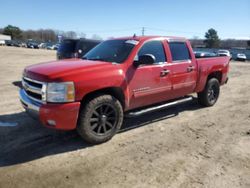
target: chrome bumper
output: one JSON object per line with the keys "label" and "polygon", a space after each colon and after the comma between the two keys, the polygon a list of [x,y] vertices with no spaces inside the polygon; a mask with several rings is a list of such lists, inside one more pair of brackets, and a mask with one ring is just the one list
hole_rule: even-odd
{"label": "chrome bumper", "polygon": [[21,89],[19,93],[20,100],[22,104],[22,105],[28,114],[32,117],[36,119],[39,119],[39,114],[40,108],[42,104],[33,100],[29,98],[23,89]]}

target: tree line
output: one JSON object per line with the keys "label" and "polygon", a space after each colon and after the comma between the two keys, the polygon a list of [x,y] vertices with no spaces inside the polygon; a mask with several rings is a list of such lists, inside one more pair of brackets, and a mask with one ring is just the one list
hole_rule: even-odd
{"label": "tree line", "polygon": [[[4,28],[0,28],[0,33],[8,35],[10,35],[13,40],[21,40],[25,41],[29,39],[30,39],[43,42],[55,42],[59,39],[58,38],[59,35],[64,37],[65,38],[73,38],[71,39],[80,38],[84,38],[87,36],[83,33],[81,31],[80,33],[76,33],[75,31],[66,31],[48,29],[30,30],[21,30],[19,27],[15,26],[9,25]],[[245,48],[250,48],[250,40],[237,40],[233,39],[221,40],[218,35],[217,31],[215,29],[211,28],[205,34],[205,40],[203,39],[194,38],[190,40],[193,47],[197,47],[218,48],[227,48],[227,49],[236,47]],[[91,37],[94,39],[102,39],[101,37],[95,34]]]}
{"label": "tree line", "polygon": [[[73,39],[80,38],[85,38],[86,36],[86,34],[82,32],[69,31],[65,31],[49,29],[45,29],[31,30],[32,29],[26,30],[21,30],[19,27],[11,25],[9,25],[3,28],[0,28],[0,33],[11,36],[12,39],[15,40],[26,41],[30,39],[37,41],[44,42],[55,42],[58,40],[58,36],[62,36],[65,38],[69,38]],[[100,39],[102,38],[97,35],[93,35],[92,38],[95,39]]]}

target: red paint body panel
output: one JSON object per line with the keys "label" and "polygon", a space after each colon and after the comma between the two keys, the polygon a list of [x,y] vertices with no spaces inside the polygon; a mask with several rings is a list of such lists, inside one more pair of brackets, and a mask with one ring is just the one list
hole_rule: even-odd
{"label": "red paint body panel", "polygon": [[[72,130],[76,128],[78,118],[78,114],[80,109],[80,102],[73,102],[75,103],[57,104],[48,104],[42,105],[39,112],[39,116],[40,120],[44,126],[49,127],[47,128],[52,128],[64,130]],[[48,124],[48,120],[52,120],[56,122],[56,126],[52,126]]]}
{"label": "red paint body panel", "polygon": [[[40,111],[40,118],[45,126],[48,119],[54,119],[58,122],[55,128],[68,130],[76,128],[78,114],[80,106],[80,102],[87,94],[101,89],[113,87],[119,88],[123,91],[125,98],[125,106],[124,111],[165,101],[189,94],[195,92],[201,92],[205,86],[208,75],[218,71],[222,73],[222,85],[226,80],[229,67],[229,57],[220,57],[196,59],[192,50],[190,43],[185,38],[171,37],[166,37],[148,36],[146,37],[126,37],[122,39],[136,40],[140,41],[134,48],[127,59],[121,64],[113,64],[109,62],[83,60],[79,59],[70,59],[39,64],[27,67],[24,72],[24,76],[37,80],[45,82],[54,82],[73,81],[75,85],[76,97],[76,102],[64,104],[47,104],[43,105]],[[144,43],[151,40],[161,40],[165,51],[167,61],[163,64],[135,67],[133,64],[135,56]],[[190,52],[191,59],[183,62],[173,62],[168,43],[169,40],[182,40],[186,42]],[[164,77],[160,76],[162,70],[170,70],[170,73]],[[191,72],[187,71],[190,66],[195,67]]]}

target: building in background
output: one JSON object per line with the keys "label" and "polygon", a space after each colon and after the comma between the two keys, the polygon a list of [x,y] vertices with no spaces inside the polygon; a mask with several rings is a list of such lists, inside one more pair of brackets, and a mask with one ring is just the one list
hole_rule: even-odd
{"label": "building in background", "polygon": [[11,36],[7,35],[0,34],[0,45],[5,45],[5,40],[11,40]]}

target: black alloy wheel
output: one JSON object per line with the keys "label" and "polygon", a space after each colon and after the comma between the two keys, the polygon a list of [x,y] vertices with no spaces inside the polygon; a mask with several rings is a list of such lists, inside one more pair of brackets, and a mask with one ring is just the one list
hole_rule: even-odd
{"label": "black alloy wheel", "polygon": [[89,143],[99,144],[107,141],[111,139],[116,133],[120,128],[123,122],[123,109],[121,104],[119,100],[114,97],[110,95],[105,94],[103,95],[98,95],[89,100],[82,104],[82,107],[79,114],[78,121],[77,130],[80,135],[83,139]]}
{"label": "black alloy wheel", "polygon": [[109,132],[114,128],[117,123],[117,113],[112,105],[108,104],[101,104],[101,105],[96,107],[91,116],[90,121],[91,130],[92,130],[94,134],[101,135],[107,134]]}

